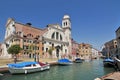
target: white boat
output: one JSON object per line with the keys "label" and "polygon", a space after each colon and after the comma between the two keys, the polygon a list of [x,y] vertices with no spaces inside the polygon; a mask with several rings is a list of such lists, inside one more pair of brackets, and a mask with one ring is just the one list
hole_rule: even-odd
{"label": "white boat", "polygon": [[23,74],[21,73],[25,74],[35,72],[46,70],[50,68],[50,65],[48,64],[43,63],[39,62],[20,62],[22,63],[18,63],[14,64],[16,63],[12,64],[8,64],[8,68],[11,74]]}
{"label": "white boat", "polygon": [[117,64],[118,70],[120,70],[120,59],[119,59],[115,57],[113,58],[115,59]]}
{"label": "white boat", "polygon": [[59,59],[58,62],[59,65],[69,65],[73,63],[68,59]]}

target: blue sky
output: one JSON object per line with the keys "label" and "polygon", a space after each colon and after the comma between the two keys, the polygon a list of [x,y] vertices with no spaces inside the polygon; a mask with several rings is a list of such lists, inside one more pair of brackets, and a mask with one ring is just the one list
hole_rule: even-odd
{"label": "blue sky", "polygon": [[45,28],[46,25],[49,24],[59,23],[61,26],[62,17],[66,14],[70,15],[72,24],[72,35],[73,39],[79,43],[83,43],[82,42],[91,44],[95,48],[100,49],[102,45],[106,42],[115,38],[116,37],[115,33],[116,29],[120,26],[120,0],[0,0],[0,42],[3,42],[5,33],[5,25],[8,18],[11,17],[15,19],[16,21],[24,24],[28,22],[32,23],[33,26],[40,28]]}

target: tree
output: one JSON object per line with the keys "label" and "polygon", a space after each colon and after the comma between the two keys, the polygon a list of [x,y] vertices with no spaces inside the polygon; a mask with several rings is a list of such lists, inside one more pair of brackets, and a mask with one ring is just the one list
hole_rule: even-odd
{"label": "tree", "polygon": [[54,49],[53,47],[50,47],[48,51],[49,54],[52,58],[52,53]]}
{"label": "tree", "polygon": [[9,46],[8,53],[14,55],[14,61],[16,64],[17,58],[17,56],[16,55],[23,49],[19,47],[21,46],[20,45],[12,45],[10,48]]}

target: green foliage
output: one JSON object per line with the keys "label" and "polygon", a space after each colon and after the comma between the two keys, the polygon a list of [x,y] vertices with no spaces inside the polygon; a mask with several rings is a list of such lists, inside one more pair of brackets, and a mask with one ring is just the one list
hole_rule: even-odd
{"label": "green foliage", "polygon": [[19,45],[13,45],[8,49],[8,53],[11,54],[18,54],[22,49],[22,47],[21,49]]}
{"label": "green foliage", "polygon": [[52,51],[55,49],[52,47],[50,47],[48,51],[49,54],[52,55]]}
{"label": "green foliage", "polygon": [[51,56],[52,54],[52,49],[49,49],[48,51]]}

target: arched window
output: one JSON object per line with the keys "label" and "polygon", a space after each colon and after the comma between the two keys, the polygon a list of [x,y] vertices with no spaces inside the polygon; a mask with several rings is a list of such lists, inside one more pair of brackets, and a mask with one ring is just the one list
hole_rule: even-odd
{"label": "arched window", "polygon": [[62,35],[60,35],[60,39],[62,42]]}
{"label": "arched window", "polygon": [[64,25],[65,27],[65,23],[64,21]]}
{"label": "arched window", "polygon": [[55,32],[54,32],[51,37],[53,40],[55,37]]}
{"label": "arched window", "polygon": [[57,41],[59,37],[59,33],[57,32],[56,32],[56,37]]}
{"label": "arched window", "polygon": [[67,23],[66,21],[66,25],[67,27]]}

